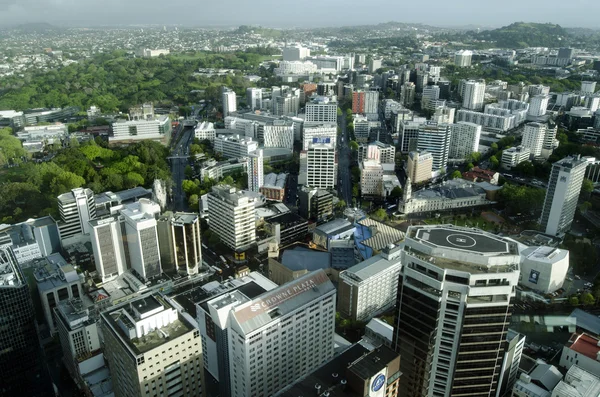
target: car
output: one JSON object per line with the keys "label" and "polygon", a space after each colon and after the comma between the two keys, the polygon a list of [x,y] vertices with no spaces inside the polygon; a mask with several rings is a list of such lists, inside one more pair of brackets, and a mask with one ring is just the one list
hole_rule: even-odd
{"label": "car", "polygon": [[581,279],[580,276],[576,275],[575,276],[574,275],[575,279],[580,280]]}

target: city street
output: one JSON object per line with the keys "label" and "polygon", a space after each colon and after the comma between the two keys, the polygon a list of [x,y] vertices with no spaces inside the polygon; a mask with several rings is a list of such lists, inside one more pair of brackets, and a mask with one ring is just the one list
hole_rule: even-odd
{"label": "city street", "polygon": [[185,178],[185,169],[188,164],[189,151],[189,147],[194,138],[194,128],[186,128],[181,131],[181,136],[177,135],[176,134],[175,139],[179,136],[179,138],[174,144],[169,159],[171,167],[173,183],[171,209],[177,211],[187,211],[188,207],[185,195],[182,189],[182,183]]}
{"label": "city street", "polygon": [[352,192],[351,167],[351,151],[349,145],[349,135],[346,126],[346,120],[344,116],[338,116],[338,124],[342,130],[341,137],[337,141],[338,150],[337,154],[338,158],[338,181],[337,186],[339,198],[345,201],[348,207],[352,206]]}

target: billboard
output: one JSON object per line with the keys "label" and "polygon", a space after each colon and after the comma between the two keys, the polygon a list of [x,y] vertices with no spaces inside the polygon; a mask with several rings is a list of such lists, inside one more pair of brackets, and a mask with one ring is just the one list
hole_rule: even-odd
{"label": "billboard", "polygon": [[331,138],[327,137],[313,137],[312,143],[315,144],[323,144],[323,143],[327,144],[331,143]]}
{"label": "billboard", "polygon": [[540,272],[535,270],[531,270],[529,277],[529,282],[536,284],[538,283]]}

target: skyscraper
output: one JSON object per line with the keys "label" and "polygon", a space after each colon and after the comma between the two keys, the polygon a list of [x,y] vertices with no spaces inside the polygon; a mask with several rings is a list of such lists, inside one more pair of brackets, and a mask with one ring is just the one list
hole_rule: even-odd
{"label": "skyscraper", "polygon": [[262,148],[248,154],[247,162],[248,176],[248,190],[255,192],[259,192],[260,188],[264,185],[263,156],[263,152]]}
{"label": "skyscraper", "polygon": [[116,277],[124,272],[127,268],[127,260],[123,242],[125,237],[122,233],[121,223],[117,216],[103,219],[89,221],[91,230],[90,234],[93,252],[95,260],[96,270],[102,281],[106,281]]}
{"label": "skyscraper", "polygon": [[463,92],[462,96],[463,100],[462,107],[470,110],[481,111],[484,106],[484,98],[485,90],[486,86],[485,81],[481,80],[476,81],[474,80],[469,80],[464,83]]}
{"label": "skyscraper", "polygon": [[313,143],[309,144],[308,150],[300,152],[300,173],[302,177],[304,175],[302,182],[299,177],[299,183],[302,184],[323,189],[331,189],[336,186],[337,178],[337,171],[336,152],[335,147],[328,138],[313,138]]}
{"label": "skyscraper", "polygon": [[576,157],[567,157],[553,164],[547,190],[540,223],[545,233],[553,235],[562,235],[569,231],[574,217],[580,192],[588,162],[578,156]]}
{"label": "skyscraper", "polygon": [[352,112],[356,114],[374,114],[378,112],[379,92],[375,91],[363,91],[361,90],[353,92],[352,97]]}
{"label": "skyscraper", "polygon": [[424,151],[412,151],[414,152],[409,152],[407,161],[406,172],[407,176],[412,182],[417,184],[428,180],[432,178],[433,162],[433,158],[432,154]]}
{"label": "skyscraper", "polygon": [[246,95],[247,93],[247,103],[248,107],[252,110],[261,109],[262,107],[262,90],[263,89],[259,88],[249,87],[251,88],[247,88]]}
{"label": "skyscraper", "polygon": [[58,196],[57,201],[62,223],[58,224],[62,240],[63,239],[74,236],[78,234],[89,234],[90,228],[88,221],[96,219],[96,209],[93,190],[81,188],[77,188],[69,192]]}
{"label": "skyscraper", "polygon": [[481,126],[473,123],[465,122],[460,122],[451,125],[452,133],[449,152],[449,157],[455,159],[465,159],[473,153],[479,151],[479,144],[481,133]]}
{"label": "skyscraper", "polygon": [[212,230],[217,233],[223,243],[232,249],[238,251],[242,251],[256,243],[255,203],[258,198],[243,191],[237,191],[236,188],[226,185],[214,186],[208,196],[208,203],[209,223]]}
{"label": "skyscraper", "polygon": [[236,112],[237,108],[236,96],[235,92],[226,87],[223,87],[222,99],[223,111],[223,117],[229,116],[230,113]]}
{"label": "skyscraper", "polygon": [[528,111],[528,115],[535,117],[543,116],[546,114],[550,96],[546,95],[534,95],[530,100],[530,105]]}
{"label": "skyscraper", "polygon": [[[546,140],[546,136],[548,129],[545,124],[537,123],[529,123],[525,125],[525,126],[521,145],[526,148],[529,148],[533,157],[540,156]],[[550,130],[551,135],[554,130]]]}
{"label": "skyscraper", "polygon": [[428,122],[419,126],[417,149],[421,151],[426,151],[432,154],[433,158],[433,170],[436,171],[446,167],[448,162],[450,143],[452,132],[450,126],[446,124],[440,124]]}
{"label": "skyscraper", "polygon": [[471,64],[473,52],[469,50],[461,50],[455,53],[454,61],[454,64],[458,67],[466,67],[471,66]]}
{"label": "skyscraper", "polygon": [[330,124],[337,124],[337,102],[332,100],[328,97],[320,96],[305,105],[305,126],[310,125],[314,123],[319,124],[325,123]]}
{"label": "skyscraper", "polygon": [[34,308],[26,280],[18,265],[11,248],[0,248],[0,318],[2,322],[0,329],[0,372],[2,376],[0,383],[0,394],[4,396],[34,396],[49,397],[54,395],[47,370],[44,361],[37,332]]}
{"label": "skyscraper", "polygon": [[401,85],[400,94],[399,100],[402,105],[410,107],[413,105],[415,96],[416,88],[415,84],[409,81],[407,81]]}
{"label": "skyscraper", "polygon": [[202,265],[201,247],[202,241],[201,241],[200,218],[197,213],[191,213],[177,212],[170,220],[171,226],[172,244],[174,251],[175,268],[179,274],[192,275],[198,274],[199,269]]}
{"label": "skyscraper", "polygon": [[402,262],[403,266],[398,287],[393,347],[401,356],[402,385],[399,396],[405,397],[458,396],[478,396],[495,397],[498,386],[504,354],[505,342],[512,311],[511,299],[515,296],[515,288],[518,282],[520,257],[517,243],[486,232],[449,225],[413,226],[407,230]]}

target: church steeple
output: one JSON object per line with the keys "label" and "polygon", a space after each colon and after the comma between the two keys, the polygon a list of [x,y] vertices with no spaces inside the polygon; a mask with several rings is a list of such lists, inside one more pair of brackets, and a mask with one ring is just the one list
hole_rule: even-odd
{"label": "church steeple", "polygon": [[403,193],[403,201],[406,202],[411,198],[412,191],[411,184],[411,180],[409,176],[406,181],[406,182]]}

